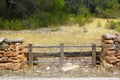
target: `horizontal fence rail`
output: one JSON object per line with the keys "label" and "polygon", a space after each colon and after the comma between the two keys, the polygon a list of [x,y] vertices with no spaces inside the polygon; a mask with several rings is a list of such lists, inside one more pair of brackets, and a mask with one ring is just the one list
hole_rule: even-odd
{"label": "horizontal fence rail", "polygon": [[[64,52],[64,55],[67,57],[80,57],[80,56],[84,57],[88,57],[92,56],[92,52],[90,51],[85,51],[83,52]],[[43,57],[44,54],[44,56],[48,56],[59,57],[60,56],[60,52],[33,52],[33,57]],[[96,54],[98,54],[101,52],[99,51],[97,51]],[[30,53],[29,52],[25,52],[26,55]],[[95,55],[97,56],[99,55]]]}
{"label": "horizontal fence rail", "polygon": [[[32,48],[60,48],[60,46],[32,46]],[[25,48],[29,48],[29,46],[25,46]]]}
{"label": "horizontal fence rail", "polygon": [[[64,57],[66,56],[67,57],[71,56],[69,57],[83,56],[87,57],[90,56],[92,57],[92,62],[93,66],[95,66],[97,62],[99,62],[101,61],[96,61],[98,60],[96,58],[100,55],[96,55],[101,52],[96,51],[97,49],[95,48],[101,48],[101,46],[97,46],[94,42],[92,45],[86,45],[82,46],[84,45],[76,46],[78,45],[72,46],[67,46],[62,43],[58,46],[34,46],[31,44],[30,43],[27,47],[26,45],[25,48],[28,48],[28,52],[25,52],[25,54],[27,57],[29,67],[32,67],[33,65],[33,63],[42,62],[40,61],[33,61],[33,57],[41,57],[44,53],[44,56],[49,55],[49,56],[53,56],[54,54],[55,57],[59,57],[60,55],[60,59],[59,63],[60,61],[60,66],[62,66],[64,62]],[[35,48],[58,48],[59,50],[59,52],[33,52],[32,48],[33,50]],[[91,51],[77,52],[65,52],[64,49],[66,48],[91,48]]]}
{"label": "horizontal fence rail", "polygon": [[[64,46],[64,48],[88,48],[93,47],[91,45],[87,46],[89,45],[84,46],[86,45],[82,46],[84,45],[80,46]],[[32,48],[60,48],[60,46],[32,46]],[[29,48],[29,46],[25,46],[25,48]],[[95,47],[101,48],[101,46],[97,46]]]}

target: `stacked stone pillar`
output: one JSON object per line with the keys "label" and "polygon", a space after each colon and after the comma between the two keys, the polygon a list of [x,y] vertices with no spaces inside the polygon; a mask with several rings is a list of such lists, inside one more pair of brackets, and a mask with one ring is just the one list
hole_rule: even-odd
{"label": "stacked stone pillar", "polygon": [[20,69],[21,66],[25,58],[24,52],[23,39],[21,39],[9,40],[5,38],[1,38],[0,41],[0,69],[6,69],[15,70]]}
{"label": "stacked stone pillar", "polygon": [[120,35],[116,34],[105,34],[107,35],[103,35],[102,38],[101,43],[102,47],[101,60],[102,61],[101,65],[106,68],[112,69],[116,69],[116,68],[120,69]]}

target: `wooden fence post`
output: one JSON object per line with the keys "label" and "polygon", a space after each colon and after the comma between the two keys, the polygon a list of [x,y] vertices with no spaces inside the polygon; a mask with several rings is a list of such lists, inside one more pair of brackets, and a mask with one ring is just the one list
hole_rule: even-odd
{"label": "wooden fence post", "polygon": [[60,66],[62,66],[64,62],[64,44],[62,42],[60,45]]}
{"label": "wooden fence post", "polygon": [[29,44],[28,47],[28,53],[29,51],[28,58],[28,64],[29,68],[32,68],[33,66],[33,57],[32,48],[32,44]]}
{"label": "wooden fence post", "polygon": [[92,63],[94,67],[96,64],[96,44],[94,42],[92,45]]}

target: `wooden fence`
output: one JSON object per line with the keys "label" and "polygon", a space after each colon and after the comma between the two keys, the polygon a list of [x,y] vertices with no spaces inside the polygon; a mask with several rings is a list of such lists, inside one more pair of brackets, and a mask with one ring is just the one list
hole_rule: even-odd
{"label": "wooden fence", "polygon": [[34,64],[33,57],[37,57],[41,56],[41,52],[33,52],[33,48],[59,48],[60,52],[56,53],[58,52],[52,53],[45,53],[48,54],[60,54],[60,65],[63,65],[64,61],[65,53],[73,53],[73,54],[78,52],[64,52],[64,49],[67,48],[91,48],[92,51],[84,52],[82,52],[84,53],[79,56],[91,56],[92,58],[92,63],[94,67],[96,64],[96,63],[100,63],[100,61],[96,58],[100,56],[99,55],[100,51],[99,53],[96,48],[101,48],[101,46],[97,46],[94,42],[92,45],[86,46],[66,46],[62,43],[58,46],[34,46],[31,44],[30,43],[27,47],[26,45],[25,48],[28,48],[28,52],[25,52],[25,54],[27,58],[28,62],[28,65],[29,67],[33,67],[33,62]]}

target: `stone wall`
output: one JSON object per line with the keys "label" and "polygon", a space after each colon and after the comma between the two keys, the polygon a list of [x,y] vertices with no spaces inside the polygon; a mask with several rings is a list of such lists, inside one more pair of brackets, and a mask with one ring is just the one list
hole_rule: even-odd
{"label": "stone wall", "polygon": [[24,52],[24,48],[23,43],[24,42],[23,39],[19,38],[21,39],[9,40],[5,38],[1,38],[0,41],[0,69],[8,69],[15,70],[20,69],[21,66],[25,58]]}
{"label": "stone wall", "polygon": [[116,68],[120,69],[120,35],[116,34],[107,34],[102,36],[101,44],[102,48],[101,59],[102,63],[101,63],[103,67],[111,69],[116,69]]}

